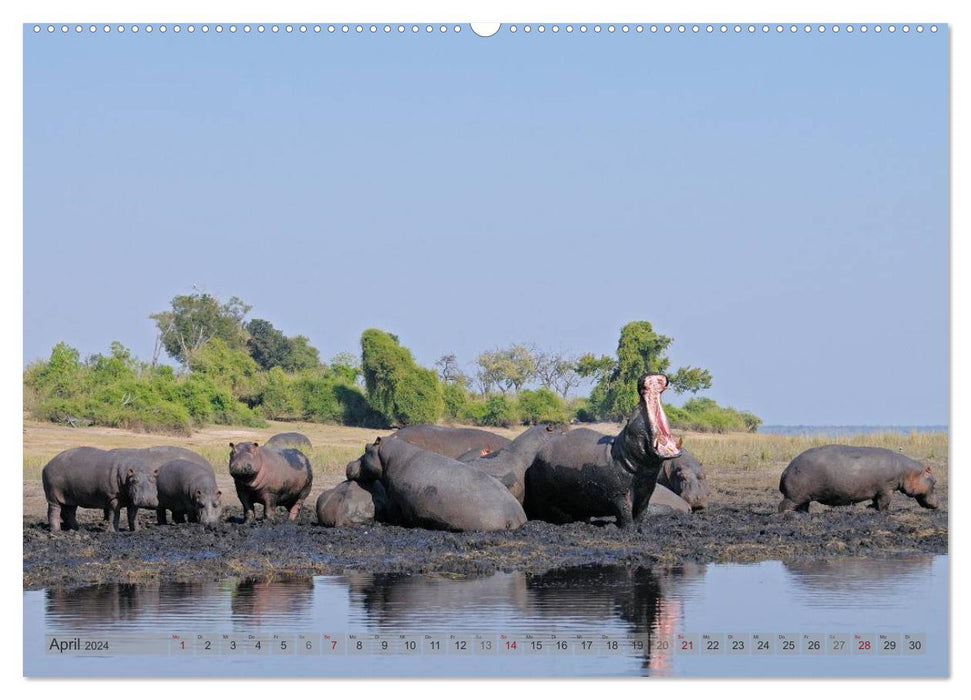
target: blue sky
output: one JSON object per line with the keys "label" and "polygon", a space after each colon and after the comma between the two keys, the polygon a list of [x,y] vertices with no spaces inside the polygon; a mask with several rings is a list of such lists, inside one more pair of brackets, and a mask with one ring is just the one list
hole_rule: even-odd
{"label": "blue sky", "polygon": [[947,423],[948,204],[947,31],[934,34],[578,35],[427,35],[33,34],[25,28],[24,87],[24,361],[42,357],[61,339],[90,354],[119,339],[144,358],[151,355],[155,332],[148,316],[194,285],[223,297],[238,295],[288,334],[306,334],[325,356],[357,348],[360,332],[371,325],[395,332],[425,365],[449,351],[470,365],[480,350],[525,340],[558,351],[613,353],[622,324],[644,318],[673,339],[671,362],[711,368],[713,399],[760,414],[769,424],[920,424]]}

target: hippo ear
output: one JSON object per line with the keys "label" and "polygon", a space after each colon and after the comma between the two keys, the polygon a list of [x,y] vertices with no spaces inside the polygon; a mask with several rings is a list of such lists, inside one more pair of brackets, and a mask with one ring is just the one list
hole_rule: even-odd
{"label": "hippo ear", "polygon": [[931,475],[932,471],[930,466],[925,466],[923,470],[923,474]]}
{"label": "hippo ear", "polygon": [[233,442],[230,442],[229,444],[230,448],[234,450],[235,448],[235,446]]}
{"label": "hippo ear", "polygon": [[376,446],[379,445],[381,443],[381,439],[382,439],[379,435],[372,444]]}
{"label": "hippo ear", "polygon": [[252,444],[252,448],[255,448],[259,447],[259,446],[258,442],[253,442]]}
{"label": "hippo ear", "polygon": [[128,468],[127,472],[127,476],[131,477],[134,473],[134,469],[132,468]]}
{"label": "hippo ear", "polygon": [[217,490],[216,495],[217,499],[221,497],[222,493],[221,491]]}
{"label": "hippo ear", "polygon": [[157,477],[159,473],[159,469],[157,468],[156,467],[153,471],[153,476],[156,477]]}

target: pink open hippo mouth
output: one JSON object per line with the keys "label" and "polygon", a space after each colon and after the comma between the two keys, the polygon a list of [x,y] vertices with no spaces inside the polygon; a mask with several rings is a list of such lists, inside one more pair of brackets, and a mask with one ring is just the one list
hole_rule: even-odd
{"label": "pink open hippo mouth", "polygon": [[662,375],[650,375],[645,377],[642,392],[642,396],[654,441],[652,447],[656,454],[663,458],[677,458],[681,453],[682,440],[676,440],[670,431],[670,427],[660,399],[661,395],[668,387],[668,379]]}

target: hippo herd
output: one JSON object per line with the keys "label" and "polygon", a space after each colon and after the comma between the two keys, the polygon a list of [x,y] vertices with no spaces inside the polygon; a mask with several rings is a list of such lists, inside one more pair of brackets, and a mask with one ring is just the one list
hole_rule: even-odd
{"label": "hippo herd", "polygon": [[[708,484],[701,464],[672,435],[660,398],[669,383],[663,375],[643,375],[637,383],[638,403],[623,429],[613,437],[588,429],[546,425],[533,426],[511,441],[488,431],[427,425],[407,427],[367,445],[362,456],[347,465],[345,481],[319,495],[315,509],[319,525],[350,528],[378,522],[403,526],[460,531],[515,530],[532,518],[558,524],[613,516],[619,528],[635,525],[657,508],[688,512],[708,507]],[[129,530],[136,530],[138,508],[154,509],[161,525],[170,511],[174,522],[217,523],[223,507],[212,467],[202,456],[180,446],[105,450],[79,446],[56,455],[42,472],[50,530],[77,529],[76,508],[97,508],[117,532],[122,508],[126,509]],[[779,487],[784,497],[778,511],[808,511],[810,501],[839,506],[871,500],[874,508],[885,511],[895,490],[915,498],[925,509],[938,507],[932,470],[898,453],[885,449],[832,445],[810,449],[797,456],[783,472]],[[278,506],[286,508],[289,520],[295,520],[314,484],[311,463],[301,449],[311,448],[310,440],[298,433],[282,433],[261,445],[256,442],[230,443],[229,469],[247,522],[255,519],[258,503],[264,519],[272,519]]]}

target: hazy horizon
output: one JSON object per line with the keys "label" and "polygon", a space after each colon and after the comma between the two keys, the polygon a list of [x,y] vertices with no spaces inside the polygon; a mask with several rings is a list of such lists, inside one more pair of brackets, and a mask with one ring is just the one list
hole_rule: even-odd
{"label": "hazy horizon", "polygon": [[237,295],[288,335],[307,335],[325,360],[342,351],[359,352],[360,333],[371,326],[394,332],[424,366],[452,352],[468,370],[479,351],[529,341],[546,350],[614,355],[621,325],[643,319],[671,338],[670,364],[710,368],[715,382],[703,395],[759,416],[769,425],[940,426],[948,424],[948,32],[899,35],[509,35],[405,35],[35,34],[24,28],[24,362],[47,357],[54,343],[66,341],[87,356],[119,341],[150,360],[156,333],[148,314],[166,309],[172,297],[198,288],[225,299]]}

